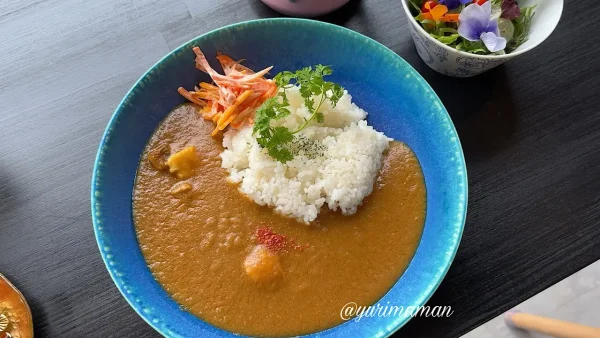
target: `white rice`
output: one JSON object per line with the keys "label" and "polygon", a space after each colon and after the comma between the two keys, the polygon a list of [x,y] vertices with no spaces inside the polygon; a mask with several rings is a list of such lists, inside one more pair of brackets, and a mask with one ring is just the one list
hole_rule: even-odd
{"label": "white rice", "polygon": [[[265,150],[261,148],[252,134],[252,127],[247,127],[238,131],[232,130],[225,133],[223,141],[222,166],[230,172],[229,180],[234,183],[240,183],[239,190],[258,204],[271,206],[281,213],[307,223],[315,220],[322,206],[326,204],[332,210],[340,209],[344,215],[354,214],[364,198],[372,192],[376,177],[381,166],[384,151],[388,148],[390,139],[367,124],[365,120],[367,113],[351,102],[351,96],[346,92],[333,109],[326,101],[319,111],[325,114],[325,122],[320,124],[315,121],[298,134],[316,141],[323,145],[321,155],[311,158],[303,154],[296,154],[294,159],[284,164],[270,157]],[[277,123],[295,130],[310,114],[305,106],[297,88],[287,90],[291,115]]]}

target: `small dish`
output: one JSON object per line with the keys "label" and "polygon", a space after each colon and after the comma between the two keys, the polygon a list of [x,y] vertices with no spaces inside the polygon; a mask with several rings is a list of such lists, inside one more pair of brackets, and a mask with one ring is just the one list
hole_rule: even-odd
{"label": "small dish", "polygon": [[30,308],[24,296],[5,276],[0,273],[0,337],[11,338],[9,337],[22,338],[33,338],[34,333],[32,316]]}
{"label": "small dish", "polygon": [[563,0],[527,0],[519,1],[519,6],[529,6],[536,5],[535,12],[532,22],[529,40],[520,46],[512,53],[501,55],[480,55],[459,51],[440,42],[430,36],[414,18],[410,11],[408,0],[401,0],[408,21],[410,22],[409,26],[416,49],[420,57],[429,67],[442,74],[455,77],[471,77],[482,73],[506,62],[535,48],[548,38],[559,23],[563,8]]}

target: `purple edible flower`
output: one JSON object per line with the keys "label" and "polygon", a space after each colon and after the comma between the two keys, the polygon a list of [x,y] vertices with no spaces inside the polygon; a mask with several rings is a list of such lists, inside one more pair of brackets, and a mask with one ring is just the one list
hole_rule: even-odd
{"label": "purple edible flower", "polygon": [[491,16],[491,2],[489,0],[480,6],[476,4],[468,5],[459,15],[459,21],[458,34],[469,41],[482,41],[490,52],[496,52],[504,49],[507,43],[506,39],[500,36],[497,19],[493,19]]}
{"label": "purple edible flower", "polygon": [[501,6],[502,12],[501,17],[510,20],[518,18],[521,14],[521,11],[519,7],[517,2],[514,0],[502,0]]}
{"label": "purple edible flower", "polygon": [[452,10],[457,8],[462,4],[466,4],[471,2],[473,0],[439,0],[439,4],[445,5],[448,9],[448,10]]}

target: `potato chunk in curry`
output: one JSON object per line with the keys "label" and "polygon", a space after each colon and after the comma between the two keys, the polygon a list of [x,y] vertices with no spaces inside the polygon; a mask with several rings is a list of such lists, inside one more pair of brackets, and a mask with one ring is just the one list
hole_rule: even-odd
{"label": "potato chunk in curry", "polygon": [[200,166],[201,162],[196,152],[196,148],[193,146],[189,146],[171,155],[166,162],[169,167],[169,171],[174,174],[181,179],[185,179],[190,177],[194,175],[194,170]]}
{"label": "potato chunk in curry", "polygon": [[244,262],[244,267],[247,275],[254,281],[260,283],[270,282],[282,276],[283,270],[278,255],[270,250],[264,245],[257,245],[247,257]]}

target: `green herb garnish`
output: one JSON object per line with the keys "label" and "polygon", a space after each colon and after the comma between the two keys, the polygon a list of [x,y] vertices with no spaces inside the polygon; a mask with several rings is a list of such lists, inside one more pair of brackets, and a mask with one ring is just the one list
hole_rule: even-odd
{"label": "green herb garnish", "polygon": [[321,141],[310,138],[303,135],[295,135],[293,141],[290,145],[290,149],[293,155],[303,155],[309,159],[314,159],[318,157],[323,156],[326,148]]}
{"label": "green herb garnish", "polygon": [[[305,128],[314,118],[319,123],[324,123],[324,115],[319,110],[325,100],[329,100],[334,108],[343,94],[344,90],[340,85],[323,80],[324,76],[331,75],[333,71],[329,66],[317,65],[314,70],[310,67],[306,67],[293,73],[286,71],[277,74],[274,79],[280,91],[276,96],[265,101],[257,110],[252,135],[256,135],[258,144],[267,150],[270,156],[283,163],[293,159],[296,147],[293,147],[293,142],[297,139],[295,135]],[[295,130],[291,130],[283,126],[273,127],[270,122],[284,118],[290,115],[288,99],[286,95],[286,90],[293,86],[292,80],[298,85],[300,93],[308,110],[311,114],[309,118],[305,119],[302,125]]]}

